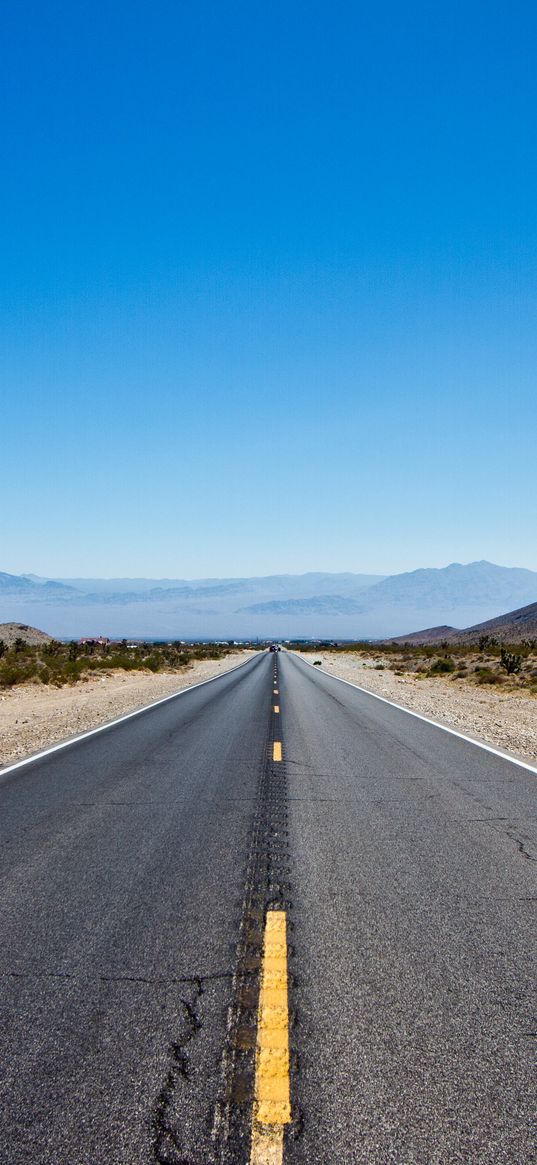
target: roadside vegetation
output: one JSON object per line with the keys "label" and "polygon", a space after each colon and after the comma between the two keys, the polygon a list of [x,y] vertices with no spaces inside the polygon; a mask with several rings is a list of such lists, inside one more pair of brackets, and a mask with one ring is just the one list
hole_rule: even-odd
{"label": "roadside vegetation", "polygon": [[181,642],[163,643],[146,642],[129,645],[126,640],[106,644],[51,641],[41,645],[29,645],[22,637],[9,646],[0,639],[0,688],[10,688],[17,684],[31,681],[60,686],[86,680],[93,675],[120,669],[125,671],[160,672],[182,671],[195,661],[208,659],[217,660],[225,657],[233,648],[233,644],[196,643],[186,644]]}
{"label": "roadside vegetation", "polygon": [[291,648],[316,654],[329,652],[335,655],[356,654],[362,656],[365,666],[378,670],[388,669],[399,675],[419,679],[442,677],[456,682],[464,680],[476,686],[491,685],[506,691],[537,695],[537,638],[514,644],[500,644],[491,636],[483,635],[477,643],[442,643],[428,646],[402,643],[374,643],[362,642],[337,644],[326,642],[289,644]]}

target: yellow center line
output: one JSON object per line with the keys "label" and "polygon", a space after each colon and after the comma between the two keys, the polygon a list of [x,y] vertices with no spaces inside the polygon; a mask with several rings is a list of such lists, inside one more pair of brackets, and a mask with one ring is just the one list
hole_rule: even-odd
{"label": "yellow center line", "polygon": [[279,705],[274,705],[274,713],[278,713],[280,712],[280,708]]}
{"label": "yellow center line", "polygon": [[278,762],[282,761],[282,745],[280,741],[273,741],[273,761]]}
{"label": "yellow center line", "polygon": [[252,1118],[252,1132],[250,1165],[282,1165],[284,1125],[291,1121],[289,1062],[289,1040],[286,911],[281,910],[269,910],[266,917],[259,1003],[256,1057],[255,1094]]}

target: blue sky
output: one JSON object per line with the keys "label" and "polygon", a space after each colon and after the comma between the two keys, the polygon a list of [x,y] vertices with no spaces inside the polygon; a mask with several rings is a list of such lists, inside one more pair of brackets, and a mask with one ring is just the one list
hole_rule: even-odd
{"label": "blue sky", "polygon": [[537,13],[530,3],[388,3],[198,0],[48,0],[47,4],[12,0],[0,13],[2,151],[0,317],[2,570],[58,575],[134,575],[194,577],[319,569],[390,572],[482,558],[537,569],[535,450],[537,191]]}

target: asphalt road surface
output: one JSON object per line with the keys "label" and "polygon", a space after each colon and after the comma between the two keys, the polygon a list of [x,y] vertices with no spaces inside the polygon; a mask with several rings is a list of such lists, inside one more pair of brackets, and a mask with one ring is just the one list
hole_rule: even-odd
{"label": "asphalt road surface", "polygon": [[286,911],[288,944],[291,1121],[285,1128],[282,1157],[286,1165],[484,1165],[536,1163],[535,1013],[536,775],[321,673],[288,653],[264,653],[224,676],[0,777],[0,967],[2,1003],[0,1025],[1,1165],[247,1165],[250,1147],[260,969],[266,908]]}

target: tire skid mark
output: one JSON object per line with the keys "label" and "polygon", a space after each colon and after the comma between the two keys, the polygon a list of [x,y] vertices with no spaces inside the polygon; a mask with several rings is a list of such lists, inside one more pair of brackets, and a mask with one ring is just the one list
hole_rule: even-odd
{"label": "tire skid mark", "polygon": [[214,1165],[238,1165],[248,1159],[246,1147],[250,1144],[252,1107],[254,1098],[256,1046],[260,977],[266,913],[268,909],[284,910],[292,916],[291,855],[290,857],[285,752],[281,761],[273,761],[275,732],[280,742],[284,740],[281,728],[282,715],[272,713],[265,748],[265,761],[259,782],[246,875],[233,988],[233,998],[228,1015],[227,1039],[222,1063],[221,1092],[215,1114],[213,1129]]}

